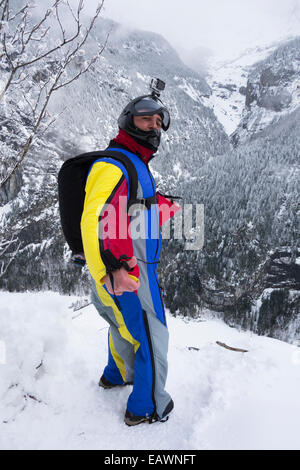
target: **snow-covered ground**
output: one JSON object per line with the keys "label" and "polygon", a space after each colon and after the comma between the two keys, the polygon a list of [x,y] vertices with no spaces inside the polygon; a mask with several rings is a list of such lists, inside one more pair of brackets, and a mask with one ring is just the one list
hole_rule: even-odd
{"label": "snow-covered ground", "polygon": [[[187,321],[168,315],[170,333],[168,390],[174,399],[175,409],[166,423],[143,424],[132,428],[127,427],[123,421],[126,403],[131,387],[109,390],[100,389],[96,383],[106,362],[107,324],[98,316],[92,304],[77,313],[68,307],[76,299],[50,292],[14,294],[0,291],[0,449],[80,449],[129,450],[243,449],[300,449],[299,423],[300,419],[300,351],[297,347],[277,340],[239,331],[226,325],[220,320]],[[249,352],[235,352],[217,345],[216,340]]]}

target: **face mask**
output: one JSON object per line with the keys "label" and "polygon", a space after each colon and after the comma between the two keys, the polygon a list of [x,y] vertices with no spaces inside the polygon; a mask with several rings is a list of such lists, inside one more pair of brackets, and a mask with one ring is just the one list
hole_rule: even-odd
{"label": "face mask", "polygon": [[162,130],[167,131],[170,124],[170,116],[168,111],[160,100],[155,98],[151,95],[147,95],[135,99],[126,106],[122,112],[118,120],[119,128],[125,130],[130,135],[136,139],[139,144],[154,151],[157,151],[161,137],[161,131],[156,129],[149,131],[143,131],[135,127],[133,123],[133,116],[141,116],[159,114],[162,119]]}

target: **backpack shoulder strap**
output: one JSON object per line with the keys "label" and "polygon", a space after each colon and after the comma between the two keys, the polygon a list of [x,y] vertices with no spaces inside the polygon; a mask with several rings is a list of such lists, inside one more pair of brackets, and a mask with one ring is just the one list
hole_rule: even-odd
{"label": "backpack shoulder strap", "polygon": [[124,165],[128,174],[129,180],[129,191],[130,195],[127,206],[128,212],[132,205],[142,205],[145,209],[150,210],[152,204],[157,204],[157,194],[147,198],[137,198],[138,183],[138,179],[137,172],[136,168],[132,162],[121,149],[119,151],[108,149],[106,151],[100,152],[96,152],[99,158],[103,157],[107,157],[112,159],[118,161]]}
{"label": "backpack shoulder strap", "polygon": [[129,180],[129,201],[137,199],[138,183],[138,178],[136,169],[134,165],[128,157],[123,153],[121,149],[118,151],[108,149],[104,151],[96,152],[98,157],[95,161],[102,157],[106,157],[121,163],[125,168],[127,172]]}
{"label": "backpack shoulder strap", "polygon": [[157,203],[157,196],[155,193],[153,196],[146,198],[137,198],[138,181],[137,172],[136,168],[130,159],[126,155],[126,151],[123,153],[121,148],[119,152],[114,149],[107,149],[104,153],[108,153],[113,154],[113,159],[119,159],[123,162],[125,155],[125,161],[130,180],[130,197],[128,201],[127,207],[128,213],[131,206],[136,205],[143,206],[145,209],[150,210],[152,205]]}

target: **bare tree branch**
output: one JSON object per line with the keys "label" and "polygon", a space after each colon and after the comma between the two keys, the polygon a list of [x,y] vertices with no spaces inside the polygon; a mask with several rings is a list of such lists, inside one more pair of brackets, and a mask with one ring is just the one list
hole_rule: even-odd
{"label": "bare tree branch", "polygon": [[[51,9],[47,10],[43,18],[33,27],[29,33],[27,38],[25,42],[25,46],[29,43],[32,38],[33,34],[41,28],[41,27],[50,15],[51,13]],[[56,3],[57,5],[57,2]]]}
{"label": "bare tree branch", "polygon": [[99,57],[103,52],[107,44],[109,38],[109,34],[108,34],[105,41],[104,45],[100,48],[98,53],[87,63],[86,67],[79,72],[70,79],[62,83],[54,88],[53,91],[55,91],[63,87],[68,85],[79,78],[81,75],[88,71],[93,64],[97,61]]}
{"label": "bare tree branch", "polygon": [[3,8],[2,13],[0,21],[0,31],[2,27],[2,23],[3,23],[8,12],[8,4],[9,4],[8,0],[1,0],[0,4],[0,8]]}
{"label": "bare tree branch", "polygon": [[[6,41],[7,37],[4,33],[4,48],[8,59],[12,67],[11,75],[8,80],[5,86],[3,91],[0,95],[0,102],[11,83],[13,78],[18,69],[27,67],[34,64],[51,55],[55,52],[61,49],[68,44],[73,43],[80,35],[81,29],[80,16],[83,6],[83,2],[84,1],[80,0],[77,12],[77,16],[75,16],[68,2],[67,2],[76,22],[77,28],[75,32],[71,37],[67,38],[63,35],[62,41],[57,45],[41,54],[36,57],[26,61],[19,62],[14,66],[7,50]],[[91,21],[89,26],[87,29],[83,39],[80,43],[82,45],[76,47],[72,54],[73,55],[80,49],[85,42],[90,33],[90,32],[93,27],[95,22],[99,16],[104,4],[104,0],[96,8],[95,14]],[[26,44],[27,46],[32,37],[33,30],[39,29],[49,15],[52,10],[48,10],[45,14],[44,18],[35,26],[29,35],[30,37]],[[61,0],[56,0],[54,5],[56,12],[61,2]],[[61,25],[60,19],[56,17],[57,21]],[[22,48],[22,53],[24,52],[24,48]],[[21,36],[23,34],[21,28]],[[6,0],[7,2],[10,0]],[[26,15],[26,11],[24,14]]]}
{"label": "bare tree branch", "polygon": [[[71,75],[67,73],[71,66],[79,55],[91,32],[100,14],[104,4],[104,0],[100,1],[93,16],[84,30],[81,18],[83,10],[83,0],[78,0],[77,11],[73,10],[68,1],[60,0],[55,0],[51,8],[47,9],[39,21],[30,26],[29,19],[29,14],[32,7],[28,1],[17,13],[10,16],[9,0],[0,0],[0,52],[2,47],[0,59],[6,60],[9,71],[5,84],[0,94],[0,101],[12,87],[23,85],[23,102],[28,108],[28,115],[32,116],[33,122],[32,129],[12,167],[0,183],[0,188],[6,184],[22,163],[39,131],[40,126],[45,120],[47,107],[52,94],[56,91],[69,85],[86,73],[98,59],[105,49],[109,36],[108,32],[105,42],[94,56],[85,61],[78,72]],[[48,43],[43,41],[52,27],[46,24],[51,17],[55,20],[60,32],[60,38],[58,43],[47,46]],[[60,9],[64,7],[67,9],[73,20],[75,28],[68,36]],[[45,77],[34,79],[37,83],[34,87],[33,77],[36,70],[32,65],[43,64]],[[44,132],[57,118],[45,122]],[[50,73],[49,62],[45,60],[51,57],[53,58]],[[10,28],[5,27],[4,22],[9,22]],[[39,43],[37,48],[32,44]],[[59,59],[56,55],[61,52]],[[22,96],[22,90],[18,91]],[[43,81],[42,86],[39,81]]]}
{"label": "bare tree branch", "polygon": [[219,341],[216,341],[216,345],[217,343],[218,345],[223,347],[229,350],[240,352],[248,352],[248,350],[243,349],[229,346],[226,344]]}

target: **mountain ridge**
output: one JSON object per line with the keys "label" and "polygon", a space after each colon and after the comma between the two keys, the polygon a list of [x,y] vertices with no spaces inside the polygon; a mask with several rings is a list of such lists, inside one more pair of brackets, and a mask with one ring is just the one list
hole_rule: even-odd
{"label": "mountain ridge", "polygon": [[[186,203],[202,203],[205,207],[205,244],[202,252],[184,252],[184,240],[165,240],[159,272],[166,289],[165,300],[173,315],[179,312],[187,316],[198,316],[203,307],[211,308],[231,323],[293,341],[299,330],[297,319],[299,300],[294,296],[290,303],[287,293],[298,288],[297,273],[297,232],[298,228],[297,189],[297,176],[299,169],[299,123],[297,109],[282,116],[275,126],[269,123],[257,134],[249,132],[246,139],[237,139],[234,150],[232,143],[211,107],[205,105],[211,96],[211,88],[202,77],[180,62],[174,66],[178,56],[161,36],[150,33],[119,32],[117,25],[104,54],[85,77],[71,85],[66,93],[61,89],[48,109],[58,115],[64,108],[68,109],[33,147],[20,172],[15,177],[10,186],[2,193],[1,224],[6,242],[16,237],[16,241],[3,257],[7,261],[21,242],[18,252],[1,282],[1,288],[10,290],[51,289],[61,292],[86,294],[89,289],[88,273],[74,270],[68,261],[69,254],[60,229],[57,196],[57,173],[64,160],[82,152],[104,148],[117,132],[116,120],[122,108],[131,98],[145,93],[151,76],[158,76],[168,83],[162,98],[170,110],[172,118],[171,130],[163,137],[160,151],[151,164],[160,190],[183,196]],[[5,166],[5,156],[13,152],[17,139],[30,125],[25,118],[19,122],[3,126],[0,152],[1,164]],[[273,287],[275,294],[270,293],[264,309],[269,309],[264,325],[255,321],[264,291]],[[112,25],[109,21],[99,35],[91,37],[93,48],[103,37]],[[272,252],[283,248],[287,246],[288,256],[273,260]],[[275,295],[283,312],[271,313]],[[278,280],[283,274],[288,280],[283,288],[278,287]],[[10,105],[19,108],[21,103],[14,102],[12,95]],[[276,289],[284,290],[284,295],[276,294]]]}

